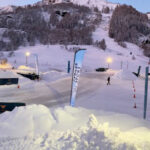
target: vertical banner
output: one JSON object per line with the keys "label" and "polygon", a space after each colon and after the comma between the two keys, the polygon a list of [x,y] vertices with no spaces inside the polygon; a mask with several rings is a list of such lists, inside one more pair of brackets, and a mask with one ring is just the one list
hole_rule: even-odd
{"label": "vertical banner", "polygon": [[146,119],[147,103],[148,89],[148,77],[149,71],[149,67],[146,67],[145,80],[145,89],[144,102],[144,117],[143,115],[144,119]]}
{"label": "vertical banner", "polygon": [[79,50],[75,52],[74,59],[73,71],[72,76],[72,85],[71,90],[70,105],[73,107],[75,104],[75,102],[77,90],[78,84],[80,73],[82,66],[82,64],[84,56],[86,49],[79,49]]}

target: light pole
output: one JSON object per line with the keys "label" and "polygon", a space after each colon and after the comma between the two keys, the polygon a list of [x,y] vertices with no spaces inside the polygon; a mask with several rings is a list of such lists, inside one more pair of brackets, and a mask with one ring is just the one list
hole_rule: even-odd
{"label": "light pole", "polygon": [[25,54],[26,58],[26,66],[28,66],[28,57],[30,56],[30,52],[26,52]]}
{"label": "light pole", "polygon": [[35,62],[36,70],[37,75],[39,75],[39,66],[38,55],[37,54],[33,54],[35,58]]}
{"label": "light pole", "polygon": [[109,56],[106,60],[106,61],[108,64],[108,70],[110,67],[111,62],[112,64],[112,58],[110,57]]}

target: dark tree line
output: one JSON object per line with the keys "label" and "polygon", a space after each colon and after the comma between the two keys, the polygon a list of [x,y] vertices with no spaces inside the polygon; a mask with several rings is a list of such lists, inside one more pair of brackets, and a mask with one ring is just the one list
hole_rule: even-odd
{"label": "dark tree line", "polygon": [[150,33],[150,27],[146,24],[148,24],[148,19],[147,15],[139,12],[137,10],[130,6],[124,5],[120,5],[122,6],[117,6],[113,13],[110,23],[109,31],[109,35],[110,37],[115,39],[117,42],[126,41],[131,42],[136,44],[141,45],[140,38],[141,37],[145,37],[149,35]]}
{"label": "dark tree line", "polygon": [[[87,45],[92,44],[92,33],[95,29],[96,24],[98,24],[101,20],[101,16],[100,12],[95,12],[87,7],[83,6],[79,6],[71,3],[61,3],[53,5],[54,4],[40,6],[36,5],[37,6],[31,6],[29,5],[24,8],[20,7],[16,8],[13,13],[4,14],[0,15],[0,28],[5,28],[5,31],[0,41],[0,50],[16,50],[19,46],[34,45],[37,43],[46,44],[85,44]],[[94,20],[88,17],[94,12],[96,17]],[[8,38],[9,42],[4,40],[4,38]]]}

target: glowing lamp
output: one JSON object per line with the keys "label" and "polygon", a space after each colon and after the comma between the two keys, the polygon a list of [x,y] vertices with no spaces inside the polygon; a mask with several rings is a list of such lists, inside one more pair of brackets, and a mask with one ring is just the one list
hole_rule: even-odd
{"label": "glowing lamp", "polygon": [[112,63],[112,58],[110,57],[108,57],[106,61],[108,62],[106,63]]}
{"label": "glowing lamp", "polygon": [[111,64],[113,61],[111,57],[108,57],[106,61],[107,61],[108,65],[108,69],[110,67],[109,64]]}
{"label": "glowing lamp", "polygon": [[30,56],[30,52],[26,52],[25,54],[26,56]]}

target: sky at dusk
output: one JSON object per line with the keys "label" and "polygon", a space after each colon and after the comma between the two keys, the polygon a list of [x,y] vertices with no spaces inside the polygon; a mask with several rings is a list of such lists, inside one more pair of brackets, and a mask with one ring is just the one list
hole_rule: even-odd
{"label": "sky at dusk", "polygon": [[131,5],[137,9],[138,10],[145,13],[146,12],[150,12],[150,0],[108,0],[108,1],[116,3],[126,4]]}
{"label": "sky at dusk", "polygon": [[[150,12],[150,0],[108,0],[108,1],[116,3],[126,4],[131,5],[134,7],[138,10],[145,13],[146,12]],[[1,6],[12,5],[23,5],[32,4],[40,0],[0,0],[0,8]]]}

